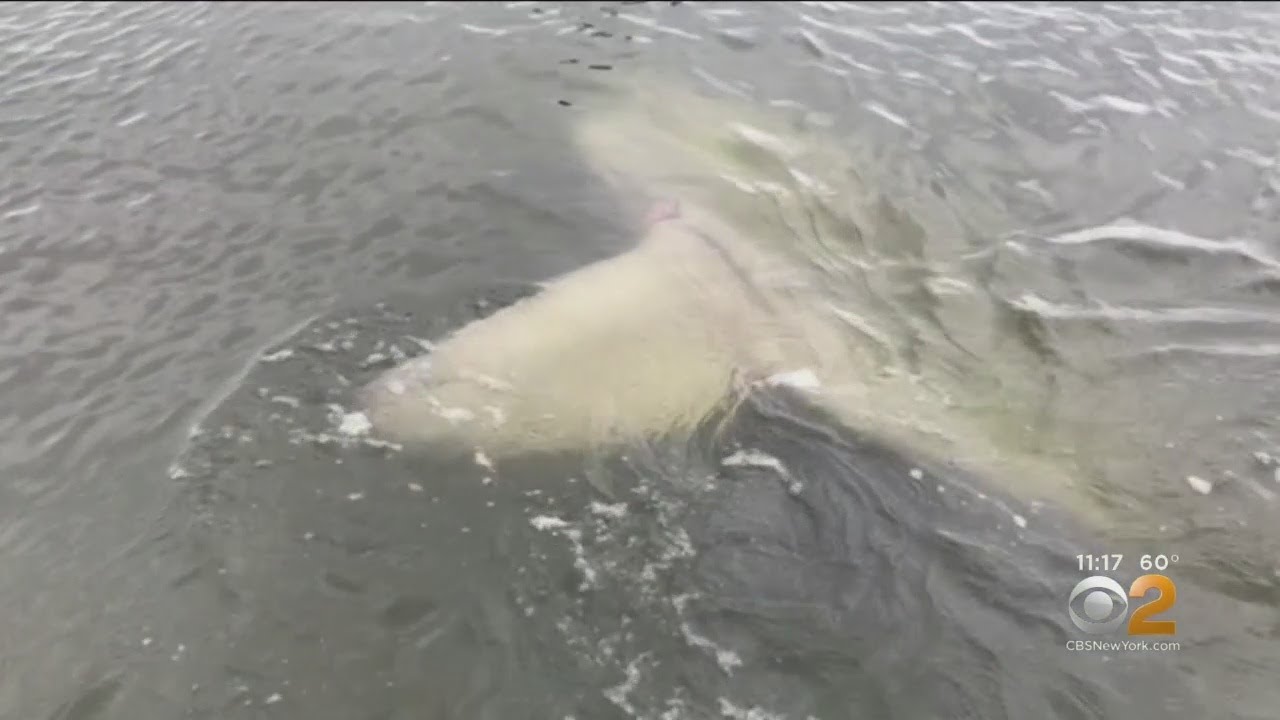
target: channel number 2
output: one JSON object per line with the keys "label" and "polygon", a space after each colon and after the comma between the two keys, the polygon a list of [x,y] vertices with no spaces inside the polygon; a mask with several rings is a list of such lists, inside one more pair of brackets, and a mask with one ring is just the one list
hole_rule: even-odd
{"label": "channel number 2", "polygon": [[[1114,580],[1105,576],[1092,576],[1079,582],[1071,593],[1068,602],[1068,609],[1072,620],[1078,628],[1091,634],[1102,634],[1114,631],[1124,622],[1124,615],[1129,605],[1127,598],[1140,599],[1145,597],[1150,590],[1155,589],[1158,594],[1154,599],[1134,608],[1128,620],[1127,635],[1173,635],[1176,631],[1176,621],[1150,619],[1171,609],[1176,602],[1176,586],[1166,575],[1148,574],[1134,580],[1127,591]],[[1084,614],[1072,607],[1077,598],[1084,598]],[[1106,591],[1107,595],[1095,602],[1088,597],[1094,593]],[[1114,615],[1108,620],[1093,615]]]}

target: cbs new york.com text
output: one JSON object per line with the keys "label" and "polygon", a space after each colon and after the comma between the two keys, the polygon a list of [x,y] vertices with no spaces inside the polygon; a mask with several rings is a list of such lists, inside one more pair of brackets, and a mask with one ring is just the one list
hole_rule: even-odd
{"label": "cbs new york.com text", "polygon": [[1068,640],[1065,647],[1070,651],[1093,652],[1127,652],[1131,653],[1152,652],[1172,652],[1180,649],[1180,643],[1175,641],[1118,640]]}

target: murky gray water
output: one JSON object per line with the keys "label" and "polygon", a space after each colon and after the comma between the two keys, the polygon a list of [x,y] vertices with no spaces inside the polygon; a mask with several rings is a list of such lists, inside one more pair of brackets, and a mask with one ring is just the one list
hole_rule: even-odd
{"label": "murky gray water", "polygon": [[[1279,475],[1256,452],[1280,456],[1280,13],[1274,5],[607,5],[275,5],[14,3],[0,8],[0,592],[0,718],[491,718],[1274,717],[1280,656]],[[891,279],[869,278],[890,322],[923,308],[973,356],[975,379],[989,357],[1023,357],[1037,422],[1072,441],[1091,510],[1037,505],[975,477],[889,451],[798,410],[786,395],[756,398],[719,433],[619,450],[503,461],[417,458],[343,433],[354,387],[452,329],[536,290],[535,284],[632,245],[637,199],[609,192],[569,143],[571,119],[600,110],[616,76],[646,66],[671,68],[708,92],[806,116],[862,164],[858,171],[930,230],[911,259],[983,301],[907,301]],[[1177,652],[1070,652],[1066,605],[1079,553],[1125,553],[1124,585],[1144,553],[1178,553]],[[798,489],[758,468],[721,464],[740,445],[784,459]],[[944,356],[924,338],[907,355]]]}

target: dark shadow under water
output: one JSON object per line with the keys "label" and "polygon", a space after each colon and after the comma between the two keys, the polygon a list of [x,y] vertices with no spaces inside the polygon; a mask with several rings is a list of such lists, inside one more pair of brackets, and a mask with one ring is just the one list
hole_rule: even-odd
{"label": "dark shadow under water", "polygon": [[793,717],[1007,718],[1200,717],[1206,712],[1173,663],[1154,655],[1108,657],[1068,651],[1067,640],[1092,639],[1072,627],[1066,612],[1067,594],[1082,575],[1076,568],[1083,529],[1050,509],[1029,508],[958,468],[924,458],[834,424],[786,392],[774,390],[753,397],[734,418],[714,455],[745,446],[779,459],[795,492],[789,492],[773,469],[724,468],[728,481],[687,523],[697,555],[690,582],[702,589],[698,617],[712,638],[731,638],[762,676],[751,684],[761,706],[784,708]]}
{"label": "dark shadow under water", "polygon": [[1202,718],[1210,715],[1192,683],[1168,655],[1072,653],[1066,641],[1083,638],[1065,615],[1082,531],[1067,518],[1021,505],[972,476],[839,427],[784,388],[761,390],[691,440],[660,439],[618,452],[517,458],[495,463],[480,455],[445,462],[439,455],[396,451],[338,431],[356,388],[398,358],[423,352],[406,338],[431,338],[528,293],[518,288],[454,299],[418,318],[384,308],[322,319],[273,349],[208,417],[175,467],[190,502],[174,511],[186,569],[176,579],[189,610],[179,624],[191,638],[178,685],[199,688],[175,703],[191,717],[404,718],[985,718]]}

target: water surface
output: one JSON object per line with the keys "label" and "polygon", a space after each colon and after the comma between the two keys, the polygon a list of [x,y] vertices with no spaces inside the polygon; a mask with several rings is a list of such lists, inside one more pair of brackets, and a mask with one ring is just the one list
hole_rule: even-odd
{"label": "water surface", "polygon": [[[1275,470],[1254,454],[1280,455],[1277,230],[1280,226],[1280,16],[1272,5],[716,4],[299,5],[10,3],[0,16],[0,469],[0,718],[418,718],[1273,717],[1279,577]],[[345,436],[352,387],[452,329],[536,290],[536,283],[632,246],[637,198],[609,191],[569,142],[573,118],[604,108],[627,70],[664,67],[704,90],[821,127],[872,184],[930,230],[907,263],[934,278],[925,303],[900,273],[868,276],[881,325],[905,340],[927,319],[977,358],[1017,358],[1020,403],[1035,410],[1032,437],[1070,438],[1103,523],[1008,497],[971,476],[887,451],[798,410],[787,396],[759,398],[721,435],[589,456],[432,462]],[[1106,656],[1069,652],[1065,600],[1084,552],[1177,553],[1179,652]],[[738,443],[769,452],[805,481],[799,491],[759,468],[721,465]],[[896,357],[904,367],[949,352],[926,337]],[[869,239],[868,259],[894,253]]]}

